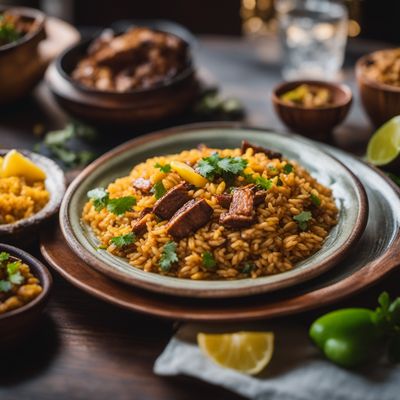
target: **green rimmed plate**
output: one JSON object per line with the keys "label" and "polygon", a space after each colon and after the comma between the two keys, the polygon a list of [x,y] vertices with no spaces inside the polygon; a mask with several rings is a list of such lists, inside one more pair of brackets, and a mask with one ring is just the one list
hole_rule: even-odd
{"label": "green rimmed plate", "polygon": [[[89,166],[77,177],[68,190],[61,207],[60,222],[64,237],[71,248],[83,261],[109,277],[128,284],[159,293],[190,297],[228,297],[247,296],[281,289],[304,282],[326,271],[340,261],[358,240],[365,228],[368,212],[368,204],[365,192],[359,180],[340,162],[320,149],[318,145],[294,135],[287,135],[252,129],[244,130],[225,127],[207,128],[193,126],[179,128],[142,137],[129,142],[104,155]],[[211,147],[223,148],[238,147],[244,138],[250,141],[282,152],[285,157],[295,160],[305,167],[324,184],[332,188],[340,213],[339,223],[330,233],[321,250],[309,258],[297,264],[293,270],[279,274],[260,278],[223,281],[193,281],[145,272],[128,264],[125,260],[98,249],[98,242],[88,226],[81,222],[80,216],[87,198],[86,193],[94,187],[105,186],[116,178],[127,174],[134,165],[156,155],[169,154],[195,147],[200,143],[204,143]]]}

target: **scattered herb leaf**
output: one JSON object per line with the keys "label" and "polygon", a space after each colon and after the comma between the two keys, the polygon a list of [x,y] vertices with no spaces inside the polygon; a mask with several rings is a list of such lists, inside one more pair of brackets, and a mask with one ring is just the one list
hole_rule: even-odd
{"label": "scattered herb leaf", "polygon": [[19,285],[23,283],[24,282],[24,278],[19,271],[18,271],[11,275],[9,275],[9,280],[12,284]]}
{"label": "scattered herb leaf", "polygon": [[255,183],[261,188],[265,190],[269,190],[272,186],[272,181],[269,179],[265,178],[261,176],[255,178]]}
{"label": "scattered herb leaf", "polygon": [[216,264],[217,264],[212,253],[208,251],[207,251],[202,254],[202,262],[205,268],[210,269],[211,269],[215,268]]}
{"label": "scattered herb leaf", "polygon": [[159,168],[161,172],[165,173],[169,173],[171,170],[171,165],[169,164],[161,165],[160,163],[156,163],[154,166],[155,168]]}
{"label": "scattered herb leaf", "polygon": [[176,253],[176,248],[177,246],[175,242],[171,241],[164,245],[163,252],[160,259],[159,263],[161,270],[166,271],[168,271],[173,264],[177,262],[178,262],[178,257]]}
{"label": "scattered herb leaf", "polygon": [[122,247],[127,246],[131,244],[135,241],[136,237],[134,233],[129,233],[127,234],[111,238],[111,243],[118,247]]}
{"label": "scattered herb leaf", "polygon": [[1,252],[0,255],[0,262],[3,262],[8,260],[10,256],[9,253],[5,252]]}
{"label": "scattered herb leaf", "polygon": [[10,282],[5,280],[0,280],[0,292],[7,292],[11,290],[12,286]]}
{"label": "scattered herb leaf", "polygon": [[276,185],[279,186],[283,186],[283,184],[282,180],[278,177]]}
{"label": "scattered herb leaf", "polygon": [[317,196],[311,193],[310,195],[310,199],[315,206],[319,207],[321,204],[321,199]]}
{"label": "scattered herb leaf", "polygon": [[7,272],[9,276],[13,275],[14,274],[19,271],[19,270],[21,263],[20,261],[16,261],[7,264]]}
{"label": "scattered herb leaf", "polygon": [[157,200],[161,198],[167,191],[162,182],[163,181],[158,181],[160,182],[156,182],[151,190],[151,191],[154,195],[154,196]]}
{"label": "scattered herb leaf", "polygon": [[132,209],[132,208],[136,203],[136,198],[133,196],[125,196],[125,197],[109,199],[108,202],[107,206],[107,210],[116,215],[119,216],[123,215],[126,212]]}
{"label": "scattered herb leaf", "polygon": [[310,211],[304,211],[299,214],[293,217],[293,218],[297,223],[298,221],[299,228],[304,231],[308,229],[308,221],[312,219],[312,215]]}
{"label": "scattered herb leaf", "polygon": [[87,194],[87,195],[92,202],[94,206],[96,211],[99,211],[107,206],[109,200],[109,196],[107,191],[103,188],[97,188],[90,190]]}
{"label": "scattered herb leaf", "polygon": [[289,163],[287,163],[283,168],[283,172],[286,174],[288,174],[292,172],[293,170],[293,165]]}
{"label": "scattered herb leaf", "polygon": [[243,267],[241,272],[245,274],[250,274],[254,268],[254,264],[250,262],[246,262]]}
{"label": "scattered herb leaf", "polygon": [[197,170],[201,175],[210,180],[214,180],[215,178],[220,176],[226,181],[230,181],[237,175],[243,172],[243,170],[246,168],[248,161],[240,157],[222,157],[217,153],[213,153],[211,156],[203,158],[197,165]]}

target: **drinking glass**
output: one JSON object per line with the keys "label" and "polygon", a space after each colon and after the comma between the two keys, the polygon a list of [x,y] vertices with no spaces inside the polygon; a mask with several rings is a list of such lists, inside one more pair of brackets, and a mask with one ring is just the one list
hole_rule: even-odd
{"label": "drinking glass", "polygon": [[283,65],[282,72],[284,79],[289,80],[302,78],[315,79],[335,79],[343,63],[348,29],[348,16],[347,9],[341,0],[275,0],[279,24],[280,37],[283,50]]}

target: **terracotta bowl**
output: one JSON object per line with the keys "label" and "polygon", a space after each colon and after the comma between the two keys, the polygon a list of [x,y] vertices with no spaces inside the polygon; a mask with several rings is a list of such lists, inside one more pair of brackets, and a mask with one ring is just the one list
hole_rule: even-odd
{"label": "terracotta bowl", "polygon": [[362,103],[367,114],[375,126],[379,126],[395,116],[400,115],[400,87],[393,86],[385,84],[369,79],[365,74],[365,66],[372,62],[373,57],[380,53],[390,52],[392,49],[388,49],[375,52],[364,56],[359,59],[356,64],[356,76]]}
{"label": "terracotta bowl", "polygon": [[[323,81],[301,80],[297,81],[284,82],[273,89],[272,94],[272,100],[276,112],[284,124],[293,131],[318,140],[326,139],[335,127],[341,123],[347,115],[352,103],[352,92],[348,86],[341,84]],[[288,104],[281,100],[279,96],[295,88],[302,84],[307,84],[326,88],[332,93],[333,101],[331,105],[319,108],[308,108],[297,105]]]}
{"label": "terracotta bowl", "polygon": [[41,314],[47,302],[52,284],[52,278],[47,268],[42,263],[32,256],[24,251],[15,247],[3,244],[0,244],[0,252],[5,251],[11,255],[20,259],[29,266],[34,276],[38,278],[43,289],[42,293],[36,298],[20,308],[0,315],[0,331],[1,333],[0,348],[4,347],[9,348],[10,345],[19,343],[21,339],[27,336],[36,326],[40,319]]}
{"label": "terracotta bowl", "polygon": [[[44,170],[47,176],[45,183],[47,191],[50,193],[50,199],[46,206],[37,213],[29,217],[10,224],[6,224],[0,225],[0,242],[24,246],[33,242],[38,239],[39,231],[58,211],[66,189],[65,177],[63,171],[55,162],[48,158],[38,154],[26,151],[20,151],[23,154]],[[4,156],[9,150],[1,149],[0,156]]]}
{"label": "terracotta bowl", "polygon": [[128,92],[104,91],[86,87],[71,78],[71,73],[80,59],[83,58],[91,41],[84,41],[70,48],[60,55],[50,66],[46,74],[46,80],[51,91],[60,105],[72,116],[95,125],[104,125],[113,126],[117,125],[128,126],[141,125],[157,121],[180,114],[192,104],[199,92],[199,86],[191,60],[189,60],[185,69],[175,77],[154,88],[138,90]]}
{"label": "terracotta bowl", "polygon": [[4,104],[12,102],[28,94],[31,90],[39,81],[45,72],[46,64],[40,56],[38,47],[41,41],[46,38],[45,25],[45,15],[38,10],[22,7],[14,7],[0,6],[0,13],[10,8],[17,14],[22,16],[28,21],[34,21],[37,25],[37,30],[27,34],[18,40],[0,47],[0,104]]}

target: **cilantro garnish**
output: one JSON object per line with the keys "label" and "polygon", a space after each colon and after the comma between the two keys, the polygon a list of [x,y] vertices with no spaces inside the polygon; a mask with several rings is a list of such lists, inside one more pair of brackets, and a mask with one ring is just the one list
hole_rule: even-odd
{"label": "cilantro garnish", "polygon": [[317,196],[311,193],[310,195],[310,199],[315,206],[319,207],[321,204],[321,199]]}
{"label": "cilantro garnish", "polygon": [[118,216],[122,215],[126,212],[132,209],[132,208],[136,203],[136,198],[132,196],[125,196],[125,197],[109,199],[108,202],[107,206],[107,210]]}
{"label": "cilantro garnish", "polygon": [[156,182],[151,190],[151,191],[154,195],[154,196],[157,200],[161,198],[167,191],[162,182],[163,181],[158,181],[160,182]]}
{"label": "cilantro garnish", "polygon": [[122,247],[127,246],[131,244],[135,241],[136,237],[134,233],[129,233],[127,234],[111,238],[111,243],[118,247]]}
{"label": "cilantro garnish", "polygon": [[171,168],[170,164],[161,165],[160,163],[156,163],[154,166],[155,168],[159,168],[161,172],[168,173],[171,171]]}
{"label": "cilantro garnish", "polygon": [[283,184],[282,180],[278,177],[277,181],[276,186],[283,186]]}
{"label": "cilantro garnish", "polygon": [[0,255],[0,262],[3,262],[8,260],[10,256],[9,253],[5,252],[1,252]]}
{"label": "cilantro garnish", "polygon": [[10,291],[12,287],[11,283],[5,280],[0,280],[0,292],[6,292]]}
{"label": "cilantro garnish", "polygon": [[207,251],[202,254],[202,262],[205,268],[209,269],[213,269],[216,265],[217,264],[212,253],[208,251]]}
{"label": "cilantro garnish", "polygon": [[288,174],[292,172],[293,170],[293,165],[289,163],[287,164],[283,167],[283,172],[286,174]]}
{"label": "cilantro garnish", "polygon": [[178,262],[178,257],[176,253],[176,248],[177,246],[175,242],[171,241],[164,245],[163,252],[160,259],[159,263],[161,270],[166,271],[168,271],[172,265],[173,264],[177,262]]}
{"label": "cilantro garnish", "polygon": [[308,229],[308,221],[312,219],[312,215],[310,211],[304,211],[299,214],[293,217],[293,219],[297,222],[300,229],[304,231]]}
{"label": "cilantro garnish", "polygon": [[106,207],[109,200],[109,196],[107,191],[103,188],[97,188],[90,190],[87,194],[94,206],[96,211],[100,211],[102,209]]}
{"label": "cilantro garnish", "polygon": [[7,266],[7,272],[9,276],[15,274],[18,270],[19,272],[19,266],[20,268],[21,262],[19,261],[14,261],[16,262],[8,263]]}
{"label": "cilantro garnish", "polygon": [[19,271],[18,271],[11,275],[9,275],[9,280],[12,284],[19,285],[23,283],[24,279],[24,278]]}
{"label": "cilantro garnish", "polygon": [[254,264],[250,262],[246,262],[243,267],[241,272],[245,274],[250,274],[254,268],[255,265]]}
{"label": "cilantro garnish", "polygon": [[255,183],[261,188],[265,190],[269,190],[272,186],[272,181],[269,179],[265,178],[261,176],[255,178]]}
{"label": "cilantro garnish", "polygon": [[222,157],[217,153],[213,153],[210,157],[206,157],[199,161],[197,165],[197,170],[201,175],[210,180],[213,180],[217,177],[222,177],[225,181],[229,181],[233,179],[237,175],[241,173],[246,168],[247,164],[247,160],[240,157]]}

